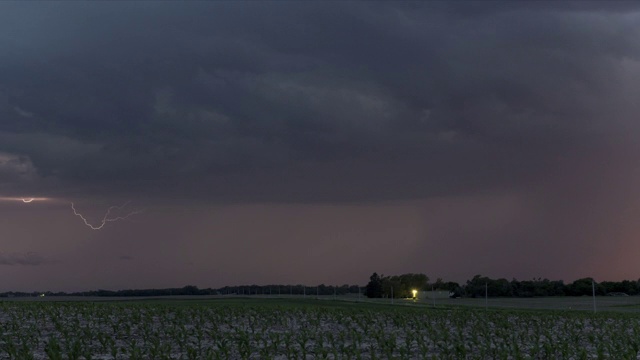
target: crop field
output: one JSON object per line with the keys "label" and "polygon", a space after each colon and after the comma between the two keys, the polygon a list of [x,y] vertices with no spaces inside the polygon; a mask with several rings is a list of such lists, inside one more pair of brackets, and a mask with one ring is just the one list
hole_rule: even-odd
{"label": "crop field", "polygon": [[543,310],[498,310],[464,307],[395,306],[378,304],[320,300],[270,299],[227,299],[223,300],[183,300],[83,302],[0,301],[0,318],[2,333],[0,339],[0,358],[9,359],[411,359],[637,359],[640,348],[640,314],[630,313]]}
{"label": "crop field", "polygon": [[[436,306],[452,306],[485,307],[496,309],[522,309],[555,310],[569,311],[576,310],[593,311],[593,298],[588,296],[578,297],[562,296],[564,297],[522,298],[490,298],[486,301],[482,298],[439,299],[435,301]],[[640,312],[640,298],[635,296],[624,297],[597,296],[596,299],[596,307],[598,311],[635,312]],[[417,302],[427,305],[431,305],[431,300],[425,299]]]}

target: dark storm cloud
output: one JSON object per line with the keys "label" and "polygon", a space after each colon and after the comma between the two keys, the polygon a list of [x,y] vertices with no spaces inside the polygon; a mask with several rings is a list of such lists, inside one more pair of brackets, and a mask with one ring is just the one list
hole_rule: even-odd
{"label": "dark storm cloud", "polygon": [[52,263],[52,260],[46,258],[36,253],[30,252],[26,253],[0,253],[0,265],[17,266],[37,266],[48,263]]}
{"label": "dark storm cloud", "polygon": [[557,171],[558,159],[581,150],[605,149],[631,128],[634,104],[622,95],[637,88],[626,79],[638,72],[638,8],[634,3],[586,2],[275,3],[55,3],[0,4],[0,45],[4,48],[0,63],[0,151],[25,162],[32,182],[13,180],[26,189],[95,186],[105,192],[200,197],[222,201],[337,201],[401,199],[466,192],[481,193],[504,187],[523,187],[546,182]]}

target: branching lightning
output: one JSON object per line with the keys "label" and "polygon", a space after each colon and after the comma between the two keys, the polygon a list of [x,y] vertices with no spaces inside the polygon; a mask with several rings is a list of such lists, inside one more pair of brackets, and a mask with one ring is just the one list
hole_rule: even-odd
{"label": "branching lightning", "polygon": [[128,202],[120,206],[112,206],[108,208],[101,221],[99,225],[94,225],[89,222],[82,214],[77,211],[73,202],[71,202],[71,207],[75,215],[81,218],[85,225],[94,230],[99,230],[103,228],[107,223],[121,220],[125,220],[134,215],[138,214],[142,212],[142,210],[138,210],[129,212],[124,215],[111,216],[112,211],[117,210],[122,210],[128,206],[129,202]]}
{"label": "branching lightning", "polygon": [[[100,230],[108,223],[122,220],[126,220],[135,215],[143,212],[143,210],[128,211],[127,208],[130,202],[127,202],[119,206],[112,206],[108,208],[101,220],[98,224],[92,224],[84,215],[77,211],[74,202],[71,202],[71,207],[73,214],[81,218],[86,226],[93,230]],[[30,204],[36,202],[60,202],[62,201],[67,202],[63,199],[59,199],[46,197],[14,197],[0,196],[0,202],[21,202],[25,204]]]}

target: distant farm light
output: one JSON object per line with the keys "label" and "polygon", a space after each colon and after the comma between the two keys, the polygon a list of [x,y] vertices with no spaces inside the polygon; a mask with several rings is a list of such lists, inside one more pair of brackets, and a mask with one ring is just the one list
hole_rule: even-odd
{"label": "distant farm light", "polygon": [[413,288],[412,293],[414,299],[417,298],[417,294],[418,292],[415,288],[414,290]]}

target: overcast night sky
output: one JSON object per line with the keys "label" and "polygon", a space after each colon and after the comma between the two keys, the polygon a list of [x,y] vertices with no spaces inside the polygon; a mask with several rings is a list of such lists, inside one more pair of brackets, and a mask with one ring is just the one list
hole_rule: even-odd
{"label": "overcast night sky", "polygon": [[[0,2],[0,197],[0,291],[75,290],[259,284],[365,284],[373,271],[389,275],[414,272],[463,282],[476,274],[525,280],[538,276],[569,281],[588,276],[601,280],[639,279],[640,240],[640,5],[636,2],[305,2]],[[99,226],[107,208],[130,201],[125,209],[113,209],[110,217],[143,211],[94,231],[72,212],[71,203],[94,226]]]}

